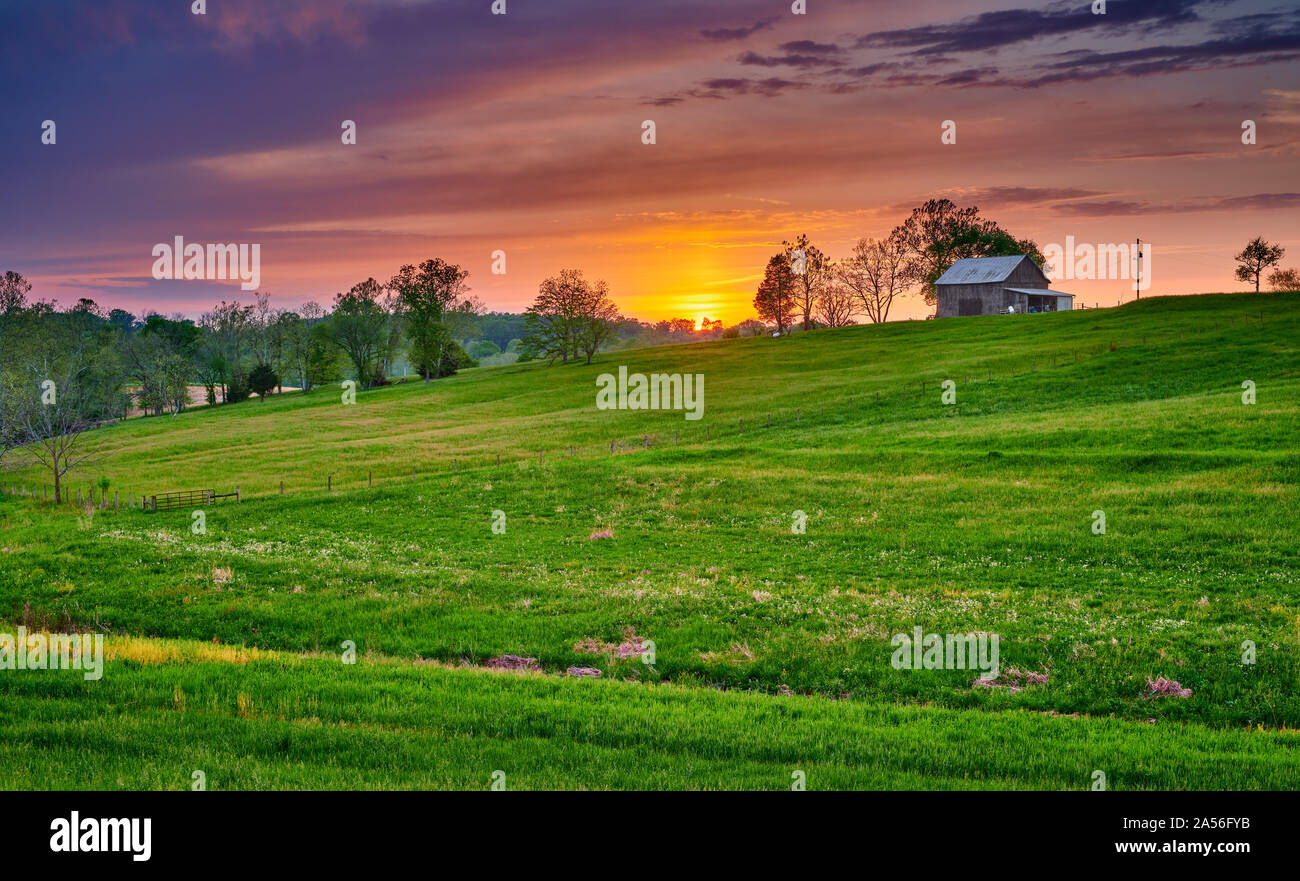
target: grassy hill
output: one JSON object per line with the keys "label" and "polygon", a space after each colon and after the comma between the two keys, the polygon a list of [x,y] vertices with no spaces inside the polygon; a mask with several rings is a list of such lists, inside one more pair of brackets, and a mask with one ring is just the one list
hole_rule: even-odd
{"label": "grassy hill", "polygon": [[[1297,533],[1300,310],[1288,294],[1154,298],[1111,310],[905,323],[604,354],[592,365],[517,365],[367,391],[345,406],[336,387],[96,431],[100,462],[77,476],[84,486],[104,475],[121,498],[187,488],[240,489],[244,499],[206,508],[206,535],[192,534],[190,512],[107,511],[0,496],[0,628],[99,629],[109,634],[110,668],[98,683],[74,673],[0,672],[0,767],[13,785],[182,788],[202,768],[216,787],[344,786],[485,787],[497,768],[517,787],[784,787],[802,769],[810,787],[1088,787],[1101,769],[1113,788],[1291,788],[1300,777],[1300,537]],[[920,627],[927,633],[996,632],[1002,639],[999,687],[975,687],[975,670],[894,670],[890,637]],[[596,376],[622,365],[631,372],[704,374],[705,413],[596,410]],[[1193,691],[1190,698],[1147,696],[1147,680],[1164,676]],[[538,673],[486,670],[501,655],[536,658]],[[615,649],[654,641],[654,664]],[[600,669],[602,680],[565,676],[570,666]],[[355,642],[360,663],[339,663],[343,641]],[[41,475],[27,471],[3,479],[39,488]],[[941,403],[939,383],[955,381],[956,404]],[[1257,404],[1242,404],[1245,380],[1256,384]],[[1094,511],[1105,512],[1106,534],[1093,534]],[[795,511],[806,514],[806,533],[791,532]]]}

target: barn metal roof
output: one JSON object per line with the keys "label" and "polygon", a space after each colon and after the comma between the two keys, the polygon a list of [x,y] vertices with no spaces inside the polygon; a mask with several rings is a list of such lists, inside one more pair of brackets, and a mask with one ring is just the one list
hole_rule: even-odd
{"label": "barn metal roof", "polygon": [[1004,290],[1034,295],[1048,295],[1061,296],[1073,298],[1074,294],[1047,289],[1015,288],[1006,287]]}
{"label": "barn metal roof", "polygon": [[963,258],[958,260],[941,276],[937,279],[936,284],[972,284],[993,283],[1006,280],[1009,276],[1022,261],[1028,259],[1026,255],[997,257]]}

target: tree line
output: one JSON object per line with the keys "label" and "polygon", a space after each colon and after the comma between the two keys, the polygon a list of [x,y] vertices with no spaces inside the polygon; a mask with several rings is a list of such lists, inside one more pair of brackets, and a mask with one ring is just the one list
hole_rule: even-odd
{"label": "tree line", "polygon": [[805,331],[815,326],[840,327],[855,323],[863,315],[873,323],[885,322],[895,301],[911,291],[918,291],[929,306],[936,302],[935,282],[958,258],[1027,255],[1042,267],[1046,258],[1031,239],[1018,239],[991,220],[980,215],[978,207],[960,208],[948,199],[928,200],[883,238],[860,237],[847,257],[832,260],[804,235],[783,243],[783,250],[769,259],[753,303],[759,317],[783,334],[798,322]]}
{"label": "tree line", "polygon": [[18,273],[7,271],[0,280],[0,461],[16,450],[52,474],[56,500],[62,500],[62,478],[71,469],[87,462],[80,436],[90,427],[122,419],[136,407],[148,414],[177,416],[191,404],[191,389],[202,388],[209,405],[232,404],[293,385],[305,392],[349,374],[365,387],[386,384],[395,359],[404,355],[426,382],[475,364],[457,340],[471,334],[481,307],[468,291],[466,270],[435,257],[419,264],[405,265],[385,284],[370,278],[335,296],[330,310],[313,301],[293,310],[274,307],[268,294],[259,292],[252,303],[222,301],[196,319],[152,313],[139,318],[122,309],[104,310],[86,297],[64,311],[45,300],[30,301],[31,284]]}

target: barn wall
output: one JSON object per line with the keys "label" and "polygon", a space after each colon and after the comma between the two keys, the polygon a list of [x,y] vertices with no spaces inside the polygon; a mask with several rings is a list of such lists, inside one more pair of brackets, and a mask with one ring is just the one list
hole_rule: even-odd
{"label": "barn wall", "polygon": [[1027,303],[1027,296],[1004,291],[1005,282],[982,284],[954,284],[937,286],[937,317],[941,318],[965,315],[989,315],[1005,311],[1007,306],[1016,303],[1017,312],[1023,311],[1021,303]]}
{"label": "barn wall", "polygon": [[1031,260],[1027,259],[1020,262],[1002,285],[1006,287],[1017,287],[1041,289],[1049,288],[1049,281]]}

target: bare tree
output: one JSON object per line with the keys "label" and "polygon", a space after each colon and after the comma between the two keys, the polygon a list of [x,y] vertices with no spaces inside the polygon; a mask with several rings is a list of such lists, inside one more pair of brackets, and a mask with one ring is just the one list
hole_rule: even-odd
{"label": "bare tree", "polygon": [[801,234],[792,242],[783,242],[786,257],[790,261],[795,280],[793,291],[796,309],[802,315],[802,330],[810,330],[816,306],[828,281],[832,264],[825,254],[812,244],[806,234]]}
{"label": "bare tree", "polygon": [[859,308],[859,302],[852,288],[840,282],[837,271],[834,265],[819,294],[816,305],[816,319],[825,326],[831,328],[848,326],[854,323],[854,317]]}
{"label": "bare tree", "polygon": [[862,238],[855,244],[852,255],[837,265],[835,275],[837,284],[849,290],[873,323],[883,323],[886,319],[894,300],[906,291],[910,282],[915,280],[909,261],[909,248],[896,234],[883,239]]}
{"label": "bare tree", "polygon": [[41,354],[39,346],[32,346],[18,358],[17,368],[5,373],[0,391],[0,422],[9,445],[17,448],[36,465],[49,472],[53,480],[56,502],[62,501],[63,478],[71,471],[92,461],[92,452],[84,442],[85,432],[94,427],[104,415],[102,402],[95,400],[96,383],[92,368],[94,354],[83,339],[65,344],[57,358]]}

